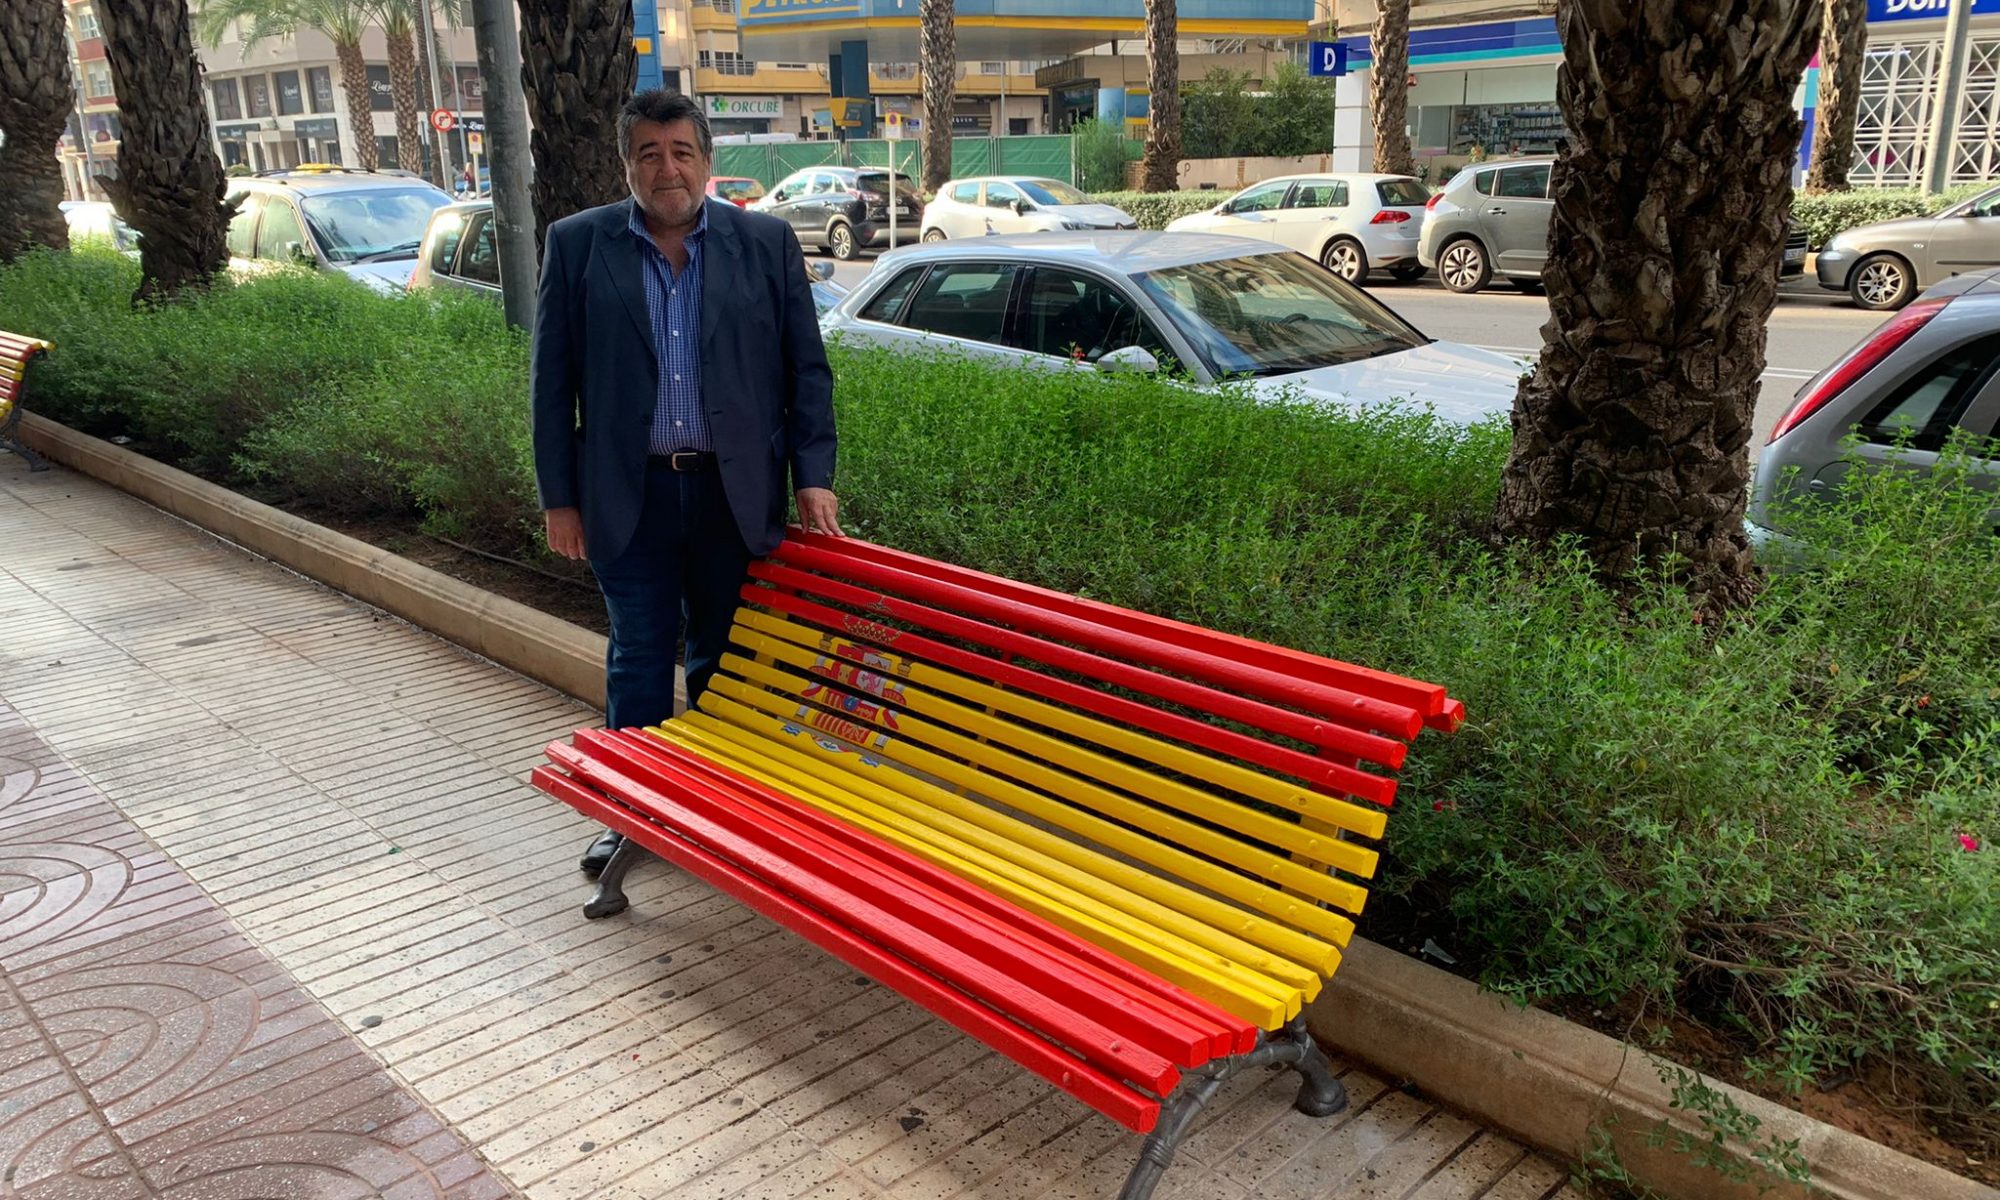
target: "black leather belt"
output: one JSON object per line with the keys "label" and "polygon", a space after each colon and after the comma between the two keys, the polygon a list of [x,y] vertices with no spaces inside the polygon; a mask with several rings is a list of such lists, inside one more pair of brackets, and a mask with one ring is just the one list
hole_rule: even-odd
{"label": "black leather belt", "polygon": [[713,469],[716,457],[713,452],[705,451],[683,450],[664,455],[649,455],[649,464],[678,472],[698,472]]}

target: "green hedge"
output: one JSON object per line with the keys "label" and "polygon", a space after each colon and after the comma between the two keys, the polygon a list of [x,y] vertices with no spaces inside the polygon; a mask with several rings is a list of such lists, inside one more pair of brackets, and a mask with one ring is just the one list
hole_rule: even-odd
{"label": "green hedge", "polygon": [[1933,214],[1989,187],[1990,183],[1958,186],[1938,195],[1927,195],[1919,189],[1857,189],[1852,191],[1814,194],[1800,193],[1793,198],[1793,215],[1806,227],[1813,249],[1821,248],[1836,234],[1850,228],[1900,217]]}
{"label": "green hedge", "polygon": [[1210,209],[1223,202],[1233,193],[1221,190],[1155,193],[1124,191],[1095,193],[1093,198],[1099,202],[1117,207],[1133,216],[1142,229],[1159,230],[1175,219]]}
{"label": "green hedge", "polygon": [[[2000,802],[2000,608],[1985,495],[1956,459],[1931,478],[1852,471],[1845,510],[1798,520],[1816,566],[1776,577],[1751,612],[1720,627],[1701,621],[1669,582],[1620,597],[1600,586],[1582,556],[1495,550],[1481,536],[1509,441],[1501,423],[1462,430],[1410,412],[1347,416],[1159,383],[836,349],[843,497],[851,530],[920,553],[1444,683],[1469,706],[1465,730],[1418,743],[1391,823],[1381,887],[1484,983],[1523,997],[1684,1009],[1750,1040],[1752,1069],[1794,1087],[1886,1063],[1965,1127],[2000,1096]],[[133,313],[133,266],[115,255],[35,256],[0,274],[0,328],[54,338],[59,348],[36,372],[36,408],[101,433],[134,432],[158,450],[303,503],[377,516],[419,513],[430,527],[502,554],[532,554],[533,504],[525,429],[526,348],[481,301],[450,297],[380,298],[339,280],[294,274],[227,289],[204,301]]]}

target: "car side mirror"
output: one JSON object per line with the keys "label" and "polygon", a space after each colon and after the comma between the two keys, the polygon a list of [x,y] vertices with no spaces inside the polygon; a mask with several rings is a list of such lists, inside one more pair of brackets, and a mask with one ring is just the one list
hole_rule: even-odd
{"label": "car side mirror", "polygon": [[286,260],[296,265],[309,266],[314,265],[311,255],[306,251],[302,243],[295,241],[289,241],[282,245]]}
{"label": "car side mirror", "polygon": [[1010,202],[1011,210],[1017,215],[1024,215],[1028,210],[1027,201],[1017,198]]}
{"label": "car side mirror", "polygon": [[1108,352],[1099,358],[1095,364],[1098,370],[1110,374],[1132,374],[1145,375],[1156,374],[1160,369],[1159,360],[1149,351],[1137,345],[1131,345]]}
{"label": "car side mirror", "polygon": [[833,264],[825,261],[815,261],[808,264],[808,272],[810,276],[823,282],[832,280],[836,271]]}

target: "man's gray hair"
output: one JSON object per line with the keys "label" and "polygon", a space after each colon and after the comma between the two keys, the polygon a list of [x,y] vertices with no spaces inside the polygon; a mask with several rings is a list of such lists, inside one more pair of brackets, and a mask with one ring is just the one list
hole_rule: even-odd
{"label": "man's gray hair", "polygon": [[638,92],[626,102],[619,115],[618,128],[622,156],[629,161],[632,156],[632,131],[639,121],[651,121],[663,124],[681,120],[690,120],[694,127],[699,148],[705,159],[713,160],[713,137],[706,117],[698,101],[686,95],[661,89],[652,89]]}

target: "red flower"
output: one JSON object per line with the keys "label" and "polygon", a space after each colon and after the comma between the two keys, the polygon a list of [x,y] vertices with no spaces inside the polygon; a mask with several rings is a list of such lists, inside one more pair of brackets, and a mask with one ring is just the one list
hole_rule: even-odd
{"label": "red flower", "polygon": [[1931,703],[1931,697],[1928,693],[1919,697],[1916,702],[1916,707],[1920,709],[1927,708]]}
{"label": "red flower", "polygon": [[1969,853],[1980,851],[1981,847],[1980,841],[1972,835],[1960,832],[1957,837],[1962,849]]}

